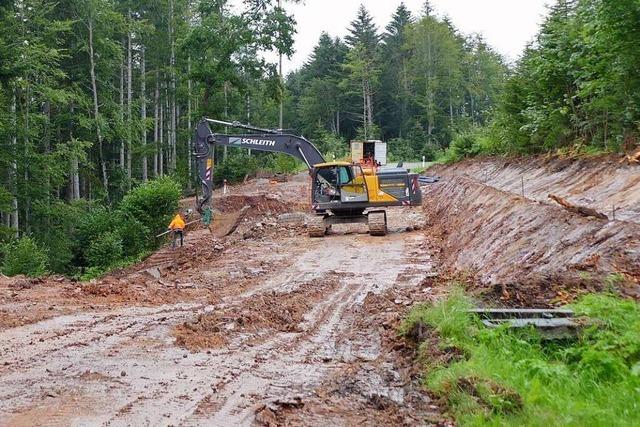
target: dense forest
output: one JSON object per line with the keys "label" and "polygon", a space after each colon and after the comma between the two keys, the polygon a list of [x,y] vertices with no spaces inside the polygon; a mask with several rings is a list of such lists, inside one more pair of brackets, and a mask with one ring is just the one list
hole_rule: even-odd
{"label": "dense forest", "polygon": [[[329,158],[345,156],[351,138],[388,140],[393,160],[443,157],[450,160],[477,154],[530,153],[566,148],[617,151],[634,144],[640,121],[640,5],[637,0],[557,0],[536,37],[512,67],[477,34],[463,35],[450,20],[435,13],[428,0],[417,15],[401,4],[383,29],[377,28],[364,5],[354,17],[343,40],[323,33],[304,67],[283,77],[282,65],[265,60],[265,51],[284,57],[291,55],[296,31],[295,18],[286,12],[286,0],[244,0],[238,9],[225,0],[13,0],[0,5],[0,237],[5,272],[50,271],[76,274],[88,267],[103,269],[142,256],[155,245],[153,237],[176,206],[181,191],[194,191],[195,168],[191,145],[194,126],[201,116],[240,121],[258,126],[287,129],[311,139]],[[295,167],[291,161],[275,156],[222,150],[216,157],[215,177],[232,179],[262,168],[285,170]]]}
{"label": "dense forest", "polygon": [[380,139],[391,142],[391,152],[395,158],[417,159],[423,156],[432,159],[437,151],[447,146],[455,133],[473,126],[484,126],[504,84],[507,68],[501,57],[478,35],[465,36],[458,31],[448,19],[438,18],[427,1],[420,16],[414,17],[403,4],[399,7],[383,32],[378,31],[366,9],[361,7],[344,40],[333,39],[327,34],[322,35],[309,60],[300,70],[287,77],[288,94],[286,111],[290,112],[287,123],[313,139],[331,141],[343,150],[346,146],[343,141],[355,138]]}

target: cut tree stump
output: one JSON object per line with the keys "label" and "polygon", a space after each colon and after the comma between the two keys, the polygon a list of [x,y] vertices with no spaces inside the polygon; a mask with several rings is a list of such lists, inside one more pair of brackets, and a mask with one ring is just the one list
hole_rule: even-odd
{"label": "cut tree stump", "polygon": [[560,197],[555,195],[549,194],[548,197],[556,202],[564,208],[569,211],[586,217],[594,217],[599,219],[608,220],[608,216],[591,208],[586,207],[578,205],[575,205]]}

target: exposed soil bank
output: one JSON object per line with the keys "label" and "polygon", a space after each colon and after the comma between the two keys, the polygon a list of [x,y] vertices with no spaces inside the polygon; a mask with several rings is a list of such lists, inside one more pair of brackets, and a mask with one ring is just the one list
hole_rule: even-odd
{"label": "exposed soil bank", "polygon": [[589,207],[602,212],[613,219],[613,210],[615,206],[615,219],[640,223],[640,165],[622,165],[618,156],[580,159],[549,158],[548,156],[521,158],[490,158],[467,160],[451,166],[438,165],[430,169],[429,173],[447,176],[466,176],[474,180],[503,191],[521,195],[524,183],[524,197],[549,204],[548,195],[553,194],[567,199],[573,203]]}
{"label": "exposed soil bank", "polygon": [[[505,305],[528,306],[542,306],[568,302],[581,293],[594,290],[615,289],[628,296],[640,298],[640,225],[633,222],[601,220],[579,216],[553,204],[544,203],[516,195],[515,186],[521,186],[520,176],[525,172],[543,174],[542,158],[518,163],[501,160],[481,160],[476,164],[469,162],[448,167],[438,166],[428,172],[443,175],[443,181],[426,188],[424,208],[428,218],[428,225],[439,249],[444,266],[455,272],[470,273],[477,281],[480,289],[495,305],[501,300]],[[538,194],[541,200],[543,192],[560,194],[583,204],[586,197],[601,195],[602,204],[591,203],[594,208],[602,207],[616,196],[615,186],[625,198],[617,200],[618,206],[623,206],[630,220],[639,209],[640,192],[638,170],[620,167],[613,163],[582,172],[585,162],[567,163],[555,175],[555,181],[547,178],[548,188],[540,184],[525,186],[525,195]],[[491,171],[485,185],[485,176],[478,172],[486,169]],[[552,161],[549,167],[561,165]]]}

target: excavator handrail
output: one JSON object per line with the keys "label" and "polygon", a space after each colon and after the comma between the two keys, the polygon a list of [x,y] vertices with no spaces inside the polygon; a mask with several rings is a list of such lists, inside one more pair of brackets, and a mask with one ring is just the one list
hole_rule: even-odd
{"label": "excavator handrail", "polygon": [[243,124],[237,121],[230,122],[214,119],[202,118],[209,123],[227,126],[229,127],[240,128],[260,132],[274,134],[278,134],[283,132],[277,130],[267,129]]}

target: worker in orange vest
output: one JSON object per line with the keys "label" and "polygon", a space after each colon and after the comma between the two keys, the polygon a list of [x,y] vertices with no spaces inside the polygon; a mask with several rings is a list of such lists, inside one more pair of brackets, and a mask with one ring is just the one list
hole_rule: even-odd
{"label": "worker in orange vest", "polygon": [[176,248],[176,242],[178,235],[180,238],[180,246],[183,247],[183,234],[185,226],[185,222],[183,218],[179,212],[171,222],[168,227],[169,230],[173,231],[173,237],[172,248]]}

